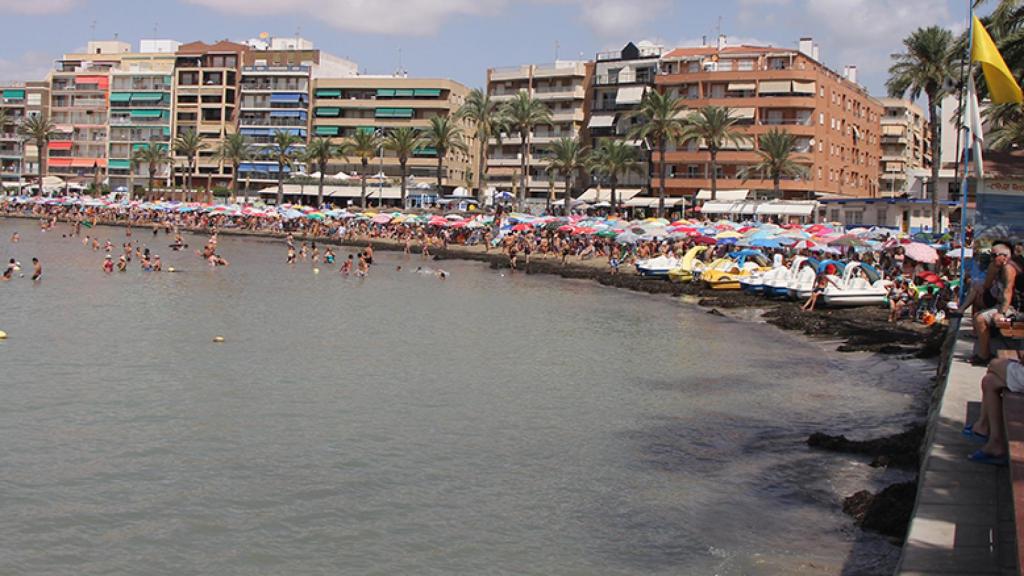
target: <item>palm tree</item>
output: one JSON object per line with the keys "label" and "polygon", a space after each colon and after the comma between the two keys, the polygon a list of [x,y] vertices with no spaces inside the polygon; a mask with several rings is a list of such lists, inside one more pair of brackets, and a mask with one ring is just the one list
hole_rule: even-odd
{"label": "palm tree", "polygon": [[221,162],[232,165],[232,194],[236,196],[238,192],[239,170],[241,164],[253,158],[255,154],[254,148],[247,137],[241,133],[234,133],[228,135],[220,144],[215,153],[214,157]]}
{"label": "palm tree", "polygon": [[369,175],[369,161],[377,155],[382,145],[382,141],[379,135],[376,131],[366,130],[358,130],[349,141],[348,145],[351,154],[359,158],[362,167],[361,190],[361,200],[360,204],[361,208],[365,210],[367,206],[366,202],[367,196],[367,179]]}
{"label": "palm tree", "polygon": [[479,181],[477,189],[477,199],[482,204],[485,200],[483,196],[486,189],[487,173],[486,173],[489,142],[491,138],[498,137],[500,145],[501,121],[498,103],[494,102],[487,93],[479,89],[472,89],[458,113],[460,117],[475,123],[475,135],[479,143],[478,174]]}
{"label": "palm tree", "polygon": [[589,161],[587,146],[582,146],[576,138],[566,138],[562,137],[547,147],[550,155],[548,170],[562,175],[565,179],[564,204],[564,215],[570,214],[572,196],[572,183],[574,174],[588,165]]}
{"label": "palm tree", "polygon": [[185,176],[185,185],[190,196],[193,190],[193,178],[198,154],[206,148],[206,144],[196,131],[192,129],[186,129],[173,142],[172,147],[175,153],[185,158],[187,172]]}
{"label": "palm tree", "polygon": [[632,114],[642,121],[630,130],[629,138],[635,140],[646,140],[651,144],[650,149],[658,151],[660,159],[659,172],[659,193],[658,216],[663,218],[665,199],[665,184],[667,167],[665,161],[666,147],[670,141],[675,141],[682,135],[684,126],[678,114],[684,105],[682,99],[667,93],[652,91],[645,94],[638,109]]}
{"label": "palm tree", "polygon": [[995,128],[989,131],[987,135],[987,144],[991,149],[1001,151],[1024,148],[1024,106],[1013,104],[989,106],[987,120],[995,124]]}
{"label": "palm tree", "polygon": [[425,139],[416,128],[409,127],[401,127],[390,130],[383,142],[384,148],[395,153],[399,160],[401,183],[401,205],[405,207],[407,183],[406,181],[408,160],[415,150],[423,146]]}
{"label": "palm tree", "polygon": [[318,137],[311,140],[307,147],[305,155],[307,162],[316,164],[319,173],[317,205],[319,207],[323,206],[323,194],[324,182],[328,165],[331,159],[338,157],[345,157],[347,152],[352,146],[346,142],[339,146],[332,143],[329,138]]}
{"label": "palm tree", "polygon": [[156,144],[150,144],[141,147],[134,151],[132,155],[132,162],[139,164],[146,164],[148,178],[147,182],[148,194],[151,199],[154,196],[153,191],[156,174],[163,165],[171,161],[171,159],[166,148],[162,145]]}
{"label": "palm tree", "polygon": [[284,174],[285,168],[291,168],[295,162],[298,152],[297,146],[302,143],[302,139],[292,132],[285,130],[275,130],[273,138],[273,144],[268,152],[277,163],[278,171],[278,190],[276,203],[279,207],[284,201]]}
{"label": "palm tree", "polygon": [[597,172],[607,175],[609,179],[611,204],[613,211],[617,205],[616,191],[620,176],[639,171],[639,156],[636,148],[625,141],[613,139],[603,141],[591,156],[591,165]]}
{"label": "palm tree", "polygon": [[710,157],[711,185],[711,200],[715,200],[717,196],[717,174],[718,168],[717,157],[718,153],[726,143],[738,144],[747,140],[747,136],[735,128],[739,119],[731,114],[731,110],[725,107],[705,106],[690,114],[686,119],[681,141],[686,142],[692,140],[703,141],[707,147]]}
{"label": "palm tree", "polygon": [[933,26],[926,28],[919,28],[902,41],[906,52],[893,55],[894,62],[889,69],[889,78],[886,83],[889,95],[895,97],[907,97],[916,101],[922,93],[926,96],[931,128],[932,154],[932,173],[929,185],[932,202],[932,230],[939,231],[938,192],[939,171],[941,167],[941,146],[938,107],[947,89],[947,81],[955,76],[953,69],[953,36],[951,32],[938,26]]}
{"label": "palm tree", "polygon": [[756,152],[761,159],[757,164],[743,168],[739,173],[740,177],[745,180],[755,174],[770,177],[773,183],[773,188],[776,197],[781,197],[780,181],[783,176],[796,177],[805,177],[808,173],[808,167],[798,163],[793,154],[795,149],[796,139],[792,134],[774,128],[758,137],[758,148]]}
{"label": "palm tree", "polygon": [[520,137],[521,163],[520,184],[518,203],[521,210],[524,203],[527,189],[527,180],[529,173],[529,166],[528,161],[530,136],[534,128],[541,124],[551,124],[551,112],[543,102],[535,99],[527,91],[520,91],[513,99],[507,102],[500,108],[501,124],[506,132],[517,133]]}
{"label": "palm tree", "polygon": [[448,152],[453,151],[465,153],[468,149],[463,136],[463,129],[457,125],[455,119],[449,116],[435,116],[430,119],[430,125],[423,134],[425,142],[428,146],[435,149],[437,156],[437,192],[440,197],[442,191],[443,163]]}
{"label": "palm tree", "polygon": [[47,171],[46,162],[47,146],[51,139],[58,133],[55,125],[47,118],[41,115],[33,115],[24,119],[18,127],[18,134],[23,137],[25,141],[33,141],[37,149],[38,163],[38,177],[39,193],[43,194],[43,178]]}

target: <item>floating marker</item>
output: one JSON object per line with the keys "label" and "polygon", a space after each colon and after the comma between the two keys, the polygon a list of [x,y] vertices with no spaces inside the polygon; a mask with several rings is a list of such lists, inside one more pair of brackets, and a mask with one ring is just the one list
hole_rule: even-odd
{"label": "floating marker", "polygon": [[170,267],[166,270],[169,272],[175,272],[175,268],[174,267]]}
{"label": "floating marker", "polygon": [[313,272],[314,274],[318,274],[320,273],[320,269],[318,268],[313,268]]}
{"label": "floating marker", "polygon": [[223,343],[225,340],[223,336],[216,336],[213,338],[213,342],[216,343]]}
{"label": "floating marker", "polygon": [[0,340],[3,340],[7,338],[7,333],[1,330],[0,331]]}

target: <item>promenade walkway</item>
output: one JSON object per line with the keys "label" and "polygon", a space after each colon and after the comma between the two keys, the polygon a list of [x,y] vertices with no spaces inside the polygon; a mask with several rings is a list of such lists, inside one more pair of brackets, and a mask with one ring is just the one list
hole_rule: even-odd
{"label": "promenade walkway", "polygon": [[971,355],[973,340],[966,337],[968,326],[958,329],[947,380],[937,388],[938,401],[930,415],[929,428],[914,514],[897,571],[902,576],[962,574],[1001,575],[1018,574],[1014,530],[1013,507],[1008,468],[991,467],[969,461],[966,456],[979,447],[960,434],[965,422],[973,421],[980,408],[980,381],[985,372],[984,368],[971,366],[966,360]]}

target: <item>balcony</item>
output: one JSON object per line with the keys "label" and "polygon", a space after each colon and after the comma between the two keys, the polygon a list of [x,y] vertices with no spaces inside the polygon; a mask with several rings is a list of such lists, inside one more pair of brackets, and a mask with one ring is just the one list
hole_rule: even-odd
{"label": "balcony", "polygon": [[813,120],[810,116],[806,118],[764,118],[758,121],[758,125],[767,126],[813,126]]}
{"label": "balcony", "polygon": [[243,118],[240,119],[239,124],[242,127],[262,127],[267,126],[274,127],[307,128],[307,120],[300,118]]}
{"label": "balcony", "polygon": [[593,82],[595,86],[601,86],[625,84],[653,84],[655,76],[654,72],[638,74],[632,71],[628,72],[624,71],[616,74],[605,74],[595,75]]}
{"label": "balcony", "polygon": [[575,109],[568,111],[562,111],[552,112],[551,116],[552,122],[583,122],[584,118],[584,114],[582,109]]}
{"label": "balcony", "polygon": [[524,66],[506,67],[492,69],[490,80],[492,81],[504,81],[518,79],[526,79],[530,77],[531,70],[529,65],[522,65]]}
{"label": "balcony", "polygon": [[552,88],[536,89],[533,94],[534,98],[544,101],[555,100],[566,100],[581,99],[585,98],[585,88],[582,86],[575,86],[573,87],[564,87]]}

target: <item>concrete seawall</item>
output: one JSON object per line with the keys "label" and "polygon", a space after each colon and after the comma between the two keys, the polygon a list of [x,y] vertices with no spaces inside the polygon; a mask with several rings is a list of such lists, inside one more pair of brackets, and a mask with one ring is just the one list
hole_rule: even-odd
{"label": "concrete seawall", "polygon": [[962,427],[977,416],[981,399],[980,381],[986,368],[972,366],[965,360],[971,356],[973,341],[968,338],[969,328],[956,321],[950,328],[928,424],[914,512],[896,573],[906,576],[933,574],[1018,574],[1012,500],[1008,469],[976,463],[966,458],[980,446],[961,434]]}

